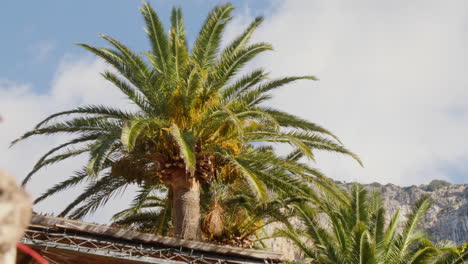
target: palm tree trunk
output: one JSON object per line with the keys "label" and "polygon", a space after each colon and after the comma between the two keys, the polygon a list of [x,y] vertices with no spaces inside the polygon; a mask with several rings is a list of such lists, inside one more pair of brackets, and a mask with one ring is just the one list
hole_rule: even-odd
{"label": "palm tree trunk", "polygon": [[200,236],[200,182],[194,177],[190,177],[184,173],[176,172],[172,174],[172,178],[170,183],[172,188],[172,220],[174,228],[174,235],[177,237],[190,240],[199,240]]}

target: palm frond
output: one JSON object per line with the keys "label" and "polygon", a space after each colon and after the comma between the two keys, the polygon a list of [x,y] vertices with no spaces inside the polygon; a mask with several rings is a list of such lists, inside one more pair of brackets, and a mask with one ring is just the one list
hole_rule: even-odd
{"label": "palm frond", "polygon": [[72,187],[80,183],[85,180],[89,176],[85,168],[80,171],[78,171],[74,172],[74,175],[66,180],[59,183],[55,185],[46,191],[44,193],[34,200],[34,204],[38,203],[43,200],[52,195]]}
{"label": "palm frond", "polygon": [[87,214],[94,212],[98,208],[102,206],[114,195],[128,184],[125,179],[113,177],[112,175],[108,174],[100,179],[94,183],[90,183],[85,189],[83,193],[81,194],[68,205],[59,215],[61,217],[67,216],[70,212],[72,210],[81,203],[85,204],[74,210],[69,216],[74,219],[78,219],[82,217]]}
{"label": "palm frond", "polygon": [[112,83],[118,88],[127,96],[129,100],[136,104],[144,113],[150,114],[154,111],[152,108],[150,103],[147,97],[140,91],[136,89],[124,80],[123,80],[115,74],[106,70],[102,75],[104,78]]}
{"label": "palm frond", "polygon": [[95,115],[123,120],[131,119],[138,115],[136,113],[132,113],[111,107],[107,106],[99,105],[90,105],[78,107],[74,109],[56,113],[51,115],[37,124],[35,127],[36,130],[45,124],[58,117],[63,116],[75,114],[86,114]]}
{"label": "palm frond", "polygon": [[109,158],[113,151],[117,149],[119,144],[118,140],[119,138],[117,133],[112,134],[105,134],[100,136],[90,147],[89,154],[90,152],[90,157],[87,168],[90,175],[97,177],[103,168],[105,161]]}
{"label": "palm frond", "polygon": [[44,163],[49,156],[58,151],[62,149],[71,145],[82,143],[93,140],[97,139],[99,136],[99,134],[95,134],[94,133],[90,134],[86,134],[82,136],[75,139],[73,139],[65,143],[53,148],[43,155],[36,163],[33,168],[26,176],[24,182],[24,184],[28,181],[30,177],[43,167],[47,165],[48,164],[44,164]]}
{"label": "palm frond", "polygon": [[140,9],[145,21],[147,27],[145,31],[148,35],[152,49],[151,55],[152,55],[149,59],[154,68],[165,73],[168,62],[168,53],[169,55],[168,46],[168,40],[162,23],[154,10],[149,3],[144,3],[142,8]]}
{"label": "palm frond", "polygon": [[186,35],[182,13],[182,10],[179,8],[173,8],[171,14],[171,27],[169,35],[169,42],[171,54],[171,61],[174,68],[174,73],[175,71],[177,78],[182,70],[183,66],[188,58],[188,50],[185,35]]}
{"label": "palm frond", "polygon": [[258,55],[268,50],[272,50],[272,46],[268,44],[264,43],[257,43],[259,44],[254,44],[236,51],[230,53],[226,53],[222,55],[220,60],[213,69],[210,82],[212,87],[211,88],[216,90],[220,89],[248,62],[254,58]]}
{"label": "palm frond", "polygon": [[230,13],[232,12],[233,8],[231,4],[226,4],[215,7],[208,16],[204,23],[197,39],[195,42],[192,52],[193,59],[204,69],[209,69],[213,64],[217,53],[219,49],[222,34],[227,23],[231,18]]}
{"label": "palm frond", "polygon": [[61,153],[46,159],[41,162],[40,164],[36,164],[36,165],[31,172],[29,172],[22,182],[22,185],[25,185],[37,171],[46,166],[48,166],[67,159],[80,155],[89,151],[89,147],[84,147],[86,148],[75,149],[71,148],[67,149]]}
{"label": "palm frond", "polygon": [[245,161],[239,160],[236,158],[228,155],[230,162],[240,170],[244,178],[249,184],[249,185],[252,189],[260,201],[263,202],[266,200],[267,191],[265,186],[263,182],[261,181],[256,173],[250,169],[248,164]]}
{"label": "palm frond", "polygon": [[171,135],[177,144],[179,148],[180,153],[185,162],[186,170],[193,176],[195,172],[196,168],[195,144],[192,133],[188,131],[180,131],[179,127],[175,124],[172,124],[169,130]]}

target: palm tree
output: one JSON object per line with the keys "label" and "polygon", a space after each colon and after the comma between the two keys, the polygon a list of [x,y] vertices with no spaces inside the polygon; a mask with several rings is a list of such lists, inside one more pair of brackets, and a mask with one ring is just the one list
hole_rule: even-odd
{"label": "palm tree", "polygon": [[[329,195],[323,199],[321,203],[317,203],[313,206],[305,204],[298,206],[298,213],[304,225],[303,229],[290,228],[278,231],[279,235],[289,238],[294,244],[298,246],[311,263],[369,264],[373,263],[392,264],[425,264],[462,263],[468,252],[459,252],[446,242],[435,246],[417,227],[422,217],[431,206],[429,197],[424,197],[416,202],[406,220],[402,225],[401,232],[398,231],[399,221],[399,210],[394,214],[386,226],[385,221],[385,209],[382,205],[379,192],[369,196],[366,190],[360,185],[353,185],[349,194],[343,193],[345,200],[339,200]],[[325,224],[323,218],[328,219]]]}
{"label": "palm tree", "polygon": [[[228,4],[217,6],[208,15],[192,48],[188,48],[181,9],[172,9],[170,29],[167,34],[157,14],[149,4],[143,4],[142,11],[151,48],[139,55],[111,36],[101,35],[113,48],[96,47],[85,44],[77,44],[96,55],[112,66],[113,70],[106,71],[101,75],[122,92],[139,110],[133,111],[100,105],[89,105],[53,114],[37,124],[34,128],[12,143],[18,142],[35,135],[48,135],[62,133],[74,135],[73,139],[50,150],[36,164],[22,183],[27,183],[33,174],[45,166],[86,153],[89,154],[89,162],[84,169],[48,191],[36,201],[41,200],[52,194],[88,179],[94,179],[83,193],[60,214],[69,215],[71,210],[79,204],[84,204],[72,213],[71,217],[79,217],[101,206],[111,197],[132,183],[149,186],[166,186],[170,197],[172,221],[175,235],[186,239],[198,239],[200,232],[200,189],[214,180],[230,183],[235,179],[243,179],[259,202],[265,202],[269,194],[282,195],[295,191],[309,197],[308,191],[299,190],[297,181],[318,181],[327,186],[326,178],[317,170],[297,161],[302,157],[314,160],[313,150],[330,151],[350,155],[360,163],[358,157],[344,147],[335,135],[318,125],[266,105],[274,90],[298,80],[317,80],[312,76],[287,77],[270,80],[264,69],[256,69],[238,78],[238,73],[245,65],[259,54],[272,49],[271,45],[264,43],[248,44],[255,29],[264,21],[261,17],[256,18],[241,34],[221,50],[221,37],[226,26],[231,19],[232,5]],[[274,143],[292,145],[292,153],[284,158],[273,151],[262,149],[264,145]]]}

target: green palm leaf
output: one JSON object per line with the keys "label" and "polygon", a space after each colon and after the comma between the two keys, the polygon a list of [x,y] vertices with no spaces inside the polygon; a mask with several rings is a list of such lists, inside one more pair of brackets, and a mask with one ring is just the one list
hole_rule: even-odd
{"label": "green palm leaf", "polygon": [[185,162],[186,169],[189,173],[189,174],[193,176],[195,172],[196,168],[196,158],[194,150],[195,146],[195,141],[194,143],[193,135],[188,131],[182,132],[176,124],[172,124],[169,130],[171,135],[177,144],[179,148],[180,153]]}
{"label": "green palm leaf", "polygon": [[152,48],[151,56],[149,59],[154,68],[160,71],[165,72],[168,62],[168,41],[163,25],[159,19],[156,13],[149,3],[144,3],[142,8],[140,9],[143,16],[145,20],[147,26],[146,33],[148,34]]}
{"label": "green palm leaf", "polygon": [[227,23],[231,18],[230,13],[232,12],[233,8],[231,4],[227,4],[216,7],[209,15],[206,20],[194,45],[192,53],[194,60],[203,68],[210,68],[213,64],[220,45],[221,37],[225,27]]}

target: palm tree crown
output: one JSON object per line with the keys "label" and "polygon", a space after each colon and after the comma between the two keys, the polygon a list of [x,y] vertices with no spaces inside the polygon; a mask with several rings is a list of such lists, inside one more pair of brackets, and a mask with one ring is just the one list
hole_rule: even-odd
{"label": "palm tree crown", "polygon": [[[219,5],[210,12],[192,48],[188,48],[181,9],[173,8],[168,35],[153,8],[147,3],[141,8],[151,49],[139,55],[114,38],[101,34],[112,48],[96,47],[85,44],[77,44],[96,55],[112,66],[113,70],[103,72],[102,76],[117,88],[137,107],[137,111],[124,110],[102,105],[89,105],[54,114],[43,120],[13,143],[37,135],[47,135],[61,133],[71,134],[75,138],[50,150],[39,160],[23,182],[27,183],[33,174],[45,166],[85,153],[89,153],[89,161],[85,168],[39,197],[37,201],[91,177],[96,180],[80,196],[65,209],[62,215],[66,215],[78,205],[83,204],[70,215],[80,217],[104,204],[114,193],[132,183],[148,186],[166,186],[172,203],[172,218],[176,235],[195,240],[199,235],[199,204],[200,188],[214,181],[229,183],[240,180],[246,182],[252,194],[261,202],[266,201],[269,195],[301,194],[308,197],[312,191],[299,183],[304,181],[317,181],[326,185],[327,180],[319,171],[297,161],[302,157],[314,160],[313,150],[331,151],[350,155],[359,162],[358,157],[344,147],[332,133],[318,125],[265,105],[274,90],[298,80],[317,80],[312,76],[287,77],[269,80],[266,70],[256,69],[242,76],[237,73],[250,61],[261,53],[272,49],[271,45],[264,43],[249,44],[249,40],[255,30],[264,20],[259,16],[241,34],[222,49],[220,44],[224,29],[231,19],[232,4]],[[264,143],[288,144],[293,148],[291,154],[285,157],[278,155]]]}

